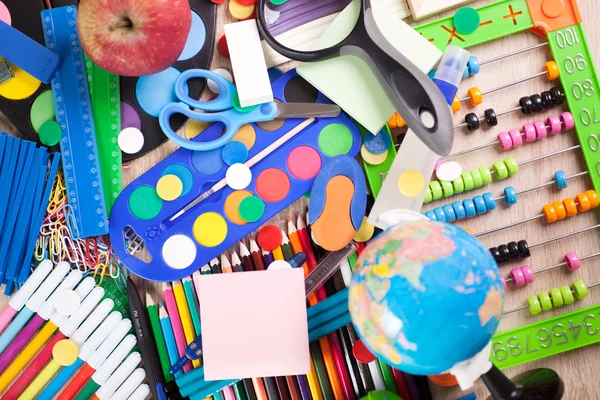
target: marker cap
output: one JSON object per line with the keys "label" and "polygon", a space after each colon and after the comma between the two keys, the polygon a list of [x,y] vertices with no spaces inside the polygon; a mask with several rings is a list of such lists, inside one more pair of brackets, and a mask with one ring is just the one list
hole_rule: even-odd
{"label": "marker cap", "polygon": [[50,295],[55,288],[59,285],[70,269],[69,263],[64,262],[59,262],[44,282],[40,286],[26,303],[26,305],[30,310],[35,312]]}
{"label": "marker cap", "polygon": [[[98,385],[103,385],[135,345],[137,341],[135,335],[131,334],[122,339],[123,340],[97,371],[93,374],[92,378]],[[131,353],[139,356],[139,353]]]}
{"label": "marker cap", "polygon": [[38,288],[51,271],[53,265],[50,260],[43,260],[38,266],[20,289],[20,290],[11,297],[9,301],[9,306],[19,312],[31,296]]}
{"label": "marker cap", "polygon": [[100,301],[104,295],[104,289],[100,287],[95,287],[85,299],[77,311],[70,317],[60,326],[59,325],[60,330],[65,336],[70,337],[78,327]]}
{"label": "marker cap", "polygon": [[72,270],[56,289],[43,304],[39,307],[38,314],[41,317],[45,320],[48,320],[54,311],[55,309],[55,301],[63,291],[72,290],[82,278],[83,276],[82,272],[78,270]]}
{"label": "marker cap", "polygon": [[79,356],[80,360],[86,361],[91,356],[119,324],[122,320],[122,316],[120,312],[116,311],[112,311],[102,323],[86,341],[80,349]]}
{"label": "marker cap", "polygon": [[74,333],[71,338],[78,346],[81,346],[98,326],[102,323],[102,321],[106,318],[113,308],[114,302],[112,299],[106,298],[96,308],[82,324]]}
{"label": "marker cap", "polygon": [[[76,287],[75,291],[80,299],[84,299],[91,291],[95,287],[95,282],[93,277],[87,277]],[[55,326],[60,326],[66,321],[69,316],[62,314],[57,310],[51,315],[50,320]],[[79,304],[78,310],[81,304]]]}
{"label": "marker cap", "polygon": [[142,368],[138,368],[133,372],[111,397],[111,399],[116,400],[127,400],[134,391],[144,380],[146,376],[145,370]]}
{"label": "marker cap", "polygon": [[[132,326],[131,320],[127,319],[123,319],[117,326],[114,331],[89,358],[87,361],[89,366],[97,370],[101,367],[106,360],[113,351],[130,330]],[[85,362],[86,360],[82,358]]]}
{"label": "marker cap", "polygon": [[146,384],[141,384],[131,395],[128,399],[129,400],[144,400],[148,397],[150,393],[150,389],[148,385]]}
{"label": "marker cap", "polygon": [[[122,364],[118,366],[109,377],[107,377],[101,388],[102,392],[108,399],[115,391],[136,368],[141,363],[141,356],[137,351],[128,356]],[[101,373],[103,368],[98,371],[91,377],[98,383],[94,377],[97,374]]]}

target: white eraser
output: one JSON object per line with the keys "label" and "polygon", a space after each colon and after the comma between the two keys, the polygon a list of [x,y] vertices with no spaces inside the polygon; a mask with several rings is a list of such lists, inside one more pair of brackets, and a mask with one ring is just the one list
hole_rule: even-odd
{"label": "white eraser", "polygon": [[246,107],[273,101],[273,95],[263,51],[255,19],[225,25],[224,27],[235,81],[241,106]]}

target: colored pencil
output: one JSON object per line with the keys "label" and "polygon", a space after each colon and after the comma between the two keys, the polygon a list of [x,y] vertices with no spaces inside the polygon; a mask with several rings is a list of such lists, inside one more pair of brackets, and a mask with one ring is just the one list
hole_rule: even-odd
{"label": "colored pencil", "polygon": [[222,273],[229,273],[233,272],[233,270],[231,264],[229,260],[225,254],[222,254],[221,257],[220,261],[221,269]]}
{"label": "colored pencil", "polygon": [[[334,398],[344,398],[344,393],[337,373],[330,341],[326,336],[318,340],[321,348],[326,369],[333,392]],[[300,214],[297,221],[298,236],[307,259],[307,263],[310,271],[316,267],[317,263],[315,256],[312,249],[312,244],[305,224]],[[325,289],[322,287],[316,291],[315,295],[311,295],[309,298],[309,304],[312,305],[316,304],[317,302],[326,298]]]}
{"label": "colored pencil", "polygon": [[406,399],[410,398],[410,395],[408,389],[406,380],[405,375],[403,372],[398,370],[394,368],[392,368],[392,373],[398,390],[398,394],[404,399]]}
{"label": "colored pencil", "polygon": [[193,285],[192,278],[188,277],[184,277],[182,280],[184,290],[187,303],[192,320],[195,334],[195,338],[201,334],[201,328],[199,312],[197,304],[197,297]]}
{"label": "colored pencil", "polygon": [[[159,311],[160,327],[161,325],[162,334],[164,338],[170,365],[174,364],[179,358],[177,347],[170,318],[161,301],[158,307]],[[178,371],[175,375],[177,377],[183,373],[182,371]]]}
{"label": "colored pencil", "polygon": [[264,264],[264,262],[262,254],[255,240],[254,239],[250,239],[250,250],[253,262],[254,268],[257,270],[263,270],[265,269]]}
{"label": "colored pencil", "polygon": [[262,253],[263,263],[266,269],[274,260],[273,254],[270,251],[262,250]]}
{"label": "colored pencil", "polygon": [[[172,282],[173,293],[175,298],[183,329],[186,342],[186,345],[191,343],[196,337],[194,330],[190,312],[181,281],[177,280]],[[192,360],[192,364],[195,369],[200,366],[199,360]]]}
{"label": "colored pencil", "polygon": [[274,260],[284,260],[284,257],[283,252],[281,246],[279,246],[273,250],[272,249],[272,253]]}
{"label": "colored pencil", "polygon": [[211,271],[213,274],[220,273],[222,272],[221,267],[221,265],[217,257],[214,257],[209,263],[209,264]]}
{"label": "colored pencil", "polygon": [[[288,217],[288,235],[291,246],[294,254],[299,254],[297,253],[303,252],[303,249],[299,239],[296,227],[290,217]],[[302,266],[304,273],[305,278],[309,272],[307,263],[305,262]]]}
{"label": "colored pencil", "polygon": [[242,263],[237,253],[234,249],[231,256],[232,270],[234,272],[243,272],[243,268]]}
{"label": "colored pencil", "polygon": [[161,330],[158,309],[150,294],[146,291],[146,305],[150,322],[152,327],[153,334],[155,338],[162,372],[167,383],[173,380],[172,376],[169,372],[170,362],[163,334]]}
{"label": "colored pencil", "polygon": [[240,255],[244,271],[251,271],[255,268],[253,268],[253,264],[252,257],[248,248],[243,242],[240,242]]}
{"label": "colored pencil", "polygon": [[196,295],[197,296],[198,296],[199,290],[199,281],[202,274],[202,271],[206,271],[206,270],[210,271],[210,268],[208,264],[206,264],[202,266],[200,270],[196,271],[192,274],[192,278]]}
{"label": "colored pencil", "polygon": [[[172,328],[177,346],[179,357],[185,356],[185,349],[187,345],[186,338],[183,329],[182,322],[180,318],[175,297],[172,289],[169,283],[163,282],[163,293],[166,309],[170,318]],[[183,372],[188,372],[191,368],[191,364],[187,363],[183,368]]]}

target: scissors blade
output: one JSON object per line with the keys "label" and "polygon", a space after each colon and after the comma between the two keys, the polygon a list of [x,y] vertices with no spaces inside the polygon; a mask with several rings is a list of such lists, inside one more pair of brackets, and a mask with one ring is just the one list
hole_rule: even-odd
{"label": "scissors blade", "polygon": [[332,104],[295,103],[277,103],[278,110],[276,118],[297,118],[320,117],[336,117],[340,114],[341,110],[339,106]]}

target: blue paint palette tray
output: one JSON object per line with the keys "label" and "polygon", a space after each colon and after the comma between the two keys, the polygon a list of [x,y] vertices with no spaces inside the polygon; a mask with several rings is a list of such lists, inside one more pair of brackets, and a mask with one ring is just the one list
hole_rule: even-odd
{"label": "blue paint palette tray", "polygon": [[[130,271],[143,278],[154,281],[173,281],[189,275],[256,229],[311,189],[315,178],[323,165],[332,157],[342,154],[356,157],[361,146],[361,137],[358,127],[345,113],[335,118],[318,118],[251,168],[252,178],[249,185],[241,191],[226,186],[190,209],[179,218],[171,221],[172,217],[226,176],[229,166],[222,160],[222,148],[204,152],[179,149],[126,187],[117,199],[110,218],[110,233],[113,250]],[[232,140],[244,143],[248,149],[249,160],[275,141],[305,121],[304,119],[289,119],[244,125]],[[332,103],[292,70],[272,83],[275,101]],[[144,242],[152,261],[147,262],[127,252],[126,232],[134,231]],[[257,220],[255,211],[250,219],[240,205],[249,197],[264,204],[264,212]],[[222,135],[223,125],[217,122],[193,140],[212,140]],[[174,192],[165,193],[170,187],[161,184],[173,180],[179,183]],[[168,174],[173,176],[160,180]]]}

